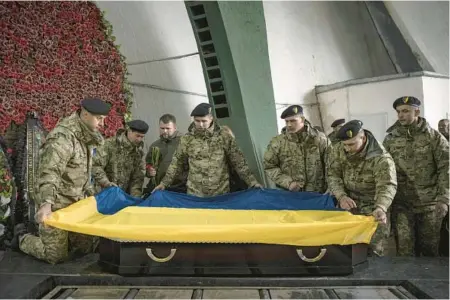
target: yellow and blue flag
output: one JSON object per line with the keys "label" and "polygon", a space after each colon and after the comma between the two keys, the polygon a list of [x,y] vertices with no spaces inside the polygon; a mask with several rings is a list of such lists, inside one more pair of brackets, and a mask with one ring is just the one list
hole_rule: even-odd
{"label": "yellow and blue flag", "polygon": [[362,243],[369,243],[378,225],[372,216],[354,215],[336,207],[332,195],[307,192],[293,192],[270,189],[254,189],[218,196],[205,198],[165,191],[157,191],[144,200],[130,196],[117,187],[110,187],[94,197],[86,198],[55,212],[46,220],[46,224],[64,230],[125,241],[180,243],[258,243],[302,246],[347,245]]}

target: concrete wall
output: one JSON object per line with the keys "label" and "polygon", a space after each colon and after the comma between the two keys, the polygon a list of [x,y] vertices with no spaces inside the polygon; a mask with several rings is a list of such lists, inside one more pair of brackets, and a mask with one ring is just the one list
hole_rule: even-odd
{"label": "concrete wall", "polygon": [[423,77],[424,109],[424,115],[427,120],[433,128],[438,129],[438,120],[449,117],[449,79],[445,78]]}
{"label": "concrete wall", "polygon": [[308,118],[316,125],[320,125],[320,119],[318,111],[317,100],[314,90],[316,85],[326,85],[351,79],[371,77],[395,73],[395,70],[375,30],[363,2],[291,1],[266,1],[264,5],[273,83],[277,109],[278,125],[280,130],[285,123],[278,117],[288,104],[303,104]]}
{"label": "concrete wall", "polygon": [[418,74],[401,74],[353,81],[317,88],[317,94],[321,109],[326,133],[332,132],[330,126],[335,119],[344,118],[348,121],[352,119],[358,119],[363,121],[365,128],[373,132],[376,138],[380,140],[384,139],[386,129],[394,123],[397,119],[396,111],[392,108],[393,101],[399,97],[408,95],[418,97],[423,103],[421,110],[421,116],[425,117],[430,123],[432,127],[437,128],[437,124],[438,120],[445,117],[448,112],[448,78],[434,78],[422,73]]}
{"label": "concrete wall", "polygon": [[[393,19],[407,42],[415,53],[419,60],[427,60],[437,73],[449,75],[449,1],[384,1],[386,6]],[[434,70],[425,70],[429,72]]]}
{"label": "concrete wall", "polygon": [[[139,83],[139,85],[133,85],[134,99],[132,114],[134,118],[140,118],[149,123],[150,129],[146,137],[145,148],[158,137],[158,118],[165,113],[172,113],[177,117],[179,128],[182,132],[186,132],[191,119],[189,115],[191,110],[199,103],[208,101],[206,94],[206,88],[201,65],[198,54],[181,58],[176,57],[198,52],[194,36],[184,3],[180,1],[97,1],[96,3],[100,9],[106,11],[105,17],[113,26],[113,31],[122,53],[127,59],[128,69],[131,74],[129,80],[133,83]],[[168,59],[162,61],[153,60]]]}

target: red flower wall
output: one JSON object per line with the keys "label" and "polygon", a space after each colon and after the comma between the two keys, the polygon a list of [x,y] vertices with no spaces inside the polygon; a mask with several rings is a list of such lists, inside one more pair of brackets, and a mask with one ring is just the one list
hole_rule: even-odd
{"label": "red flower wall", "polygon": [[131,94],[126,83],[127,72],[123,57],[114,45],[111,26],[103,18],[99,9],[92,2],[50,2],[34,1],[30,2],[2,1],[0,5],[0,133],[4,133],[12,121],[18,124],[24,123],[28,111],[36,111],[43,126],[50,131],[60,118],[67,116],[79,107],[80,101],[86,97],[98,97],[112,104],[112,108],[103,132],[105,136],[113,136],[118,129],[123,127],[124,117],[128,117],[130,104]]}

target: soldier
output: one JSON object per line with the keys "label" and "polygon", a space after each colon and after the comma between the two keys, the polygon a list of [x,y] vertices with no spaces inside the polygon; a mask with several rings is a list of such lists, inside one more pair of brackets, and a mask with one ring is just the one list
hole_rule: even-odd
{"label": "soldier", "polygon": [[449,120],[447,119],[441,119],[438,124],[438,129],[441,134],[449,141],[449,127],[450,129]]}
{"label": "soldier", "polygon": [[243,154],[237,145],[235,140],[220,127],[214,119],[211,113],[211,105],[207,103],[202,103],[195,107],[191,114],[194,119],[187,134],[181,138],[179,145],[165,176],[160,183],[154,190],[162,190],[171,185],[173,181],[183,169],[186,160],[189,168],[187,180],[187,193],[201,197],[215,196],[229,193],[230,189],[229,182],[229,163],[238,174],[247,184],[250,187],[260,188],[262,186],[256,181],[247,164]]}
{"label": "soldier", "polygon": [[371,249],[377,256],[383,256],[390,230],[388,212],[396,192],[397,184],[395,164],[391,156],[375,138],[371,132],[362,128],[362,122],[358,120],[352,120],[341,127],[335,137],[342,142],[334,146],[330,153],[328,175],[328,184],[330,192],[335,196],[341,208],[366,215],[373,215],[380,224],[371,240]]}
{"label": "soldier", "polygon": [[387,135],[384,141],[384,145],[395,161],[397,173],[398,189],[392,207],[394,229],[397,245],[397,255],[404,256],[422,255],[426,256],[438,256],[439,231],[442,220],[448,210],[449,192],[449,145],[443,136],[437,131],[431,128],[425,119],[419,116],[421,101],[414,97],[406,96],[395,100],[393,106],[398,115],[398,121],[387,130]]}
{"label": "soldier", "polygon": [[[248,187],[244,180],[241,179],[236,171],[232,168],[231,164],[229,164],[230,180],[230,192],[235,192],[244,190],[248,189]],[[235,138],[234,134],[231,129],[231,128],[225,125],[221,127],[223,128],[222,129],[232,137]]]}
{"label": "soldier", "polygon": [[[146,193],[150,193],[160,182],[165,175],[182,136],[177,129],[176,120],[175,116],[168,114],[163,114],[159,120],[159,127],[160,139],[152,143],[146,156],[146,176],[151,179],[146,188]],[[166,188],[167,190],[180,193],[186,193],[186,188],[187,170],[183,170],[174,180],[172,184]],[[158,156],[157,166],[154,160],[154,156]]]}
{"label": "soldier", "polygon": [[326,153],[330,144],[325,134],[313,128],[303,115],[302,107],[298,105],[292,105],[282,113],[281,118],[285,120],[286,124],[287,132],[274,137],[270,142],[264,156],[264,167],[267,175],[277,186],[290,191],[306,191],[323,193],[327,190],[326,179]]}
{"label": "soldier", "polygon": [[57,125],[48,135],[41,151],[38,174],[36,205],[39,209],[35,217],[39,227],[39,237],[31,234],[25,234],[25,227],[22,223],[16,226],[12,246],[30,255],[53,264],[63,261],[69,256],[69,248],[73,253],[78,252],[86,254],[95,250],[97,238],[90,236],[72,233],[59,229],[44,225],[43,221],[49,217],[52,212],[66,207],[73,203],[92,195],[91,176],[92,156],[95,148],[103,144],[103,137],[98,131],[99,127],[104,125],[104,121],[110,109],[110,105],[98,99],[86,99],[81,102],[81,109],[60,121]]}
{"label": "soldier", "polygon": [[93,172],[96,185],[102,189],[111,186],[117,186],[130,195],[136,197],[141,197],[145,174],[145,168],[143,160],[143,140],[149,128],[148,124],[141,120],[134,120],[127,123],[127,130],[118,130],[117,135],[106,140],[103,146],[98,148],[94,160]]}
{"label": "soldier", "polygon": [[336,138],[336,135],[340,128],[344,125],[345,121],[345,119],[337,119],[331,124],[331,128],[334,130],[328,135],[328,137],[333,145],[339,142],[339,139]]}

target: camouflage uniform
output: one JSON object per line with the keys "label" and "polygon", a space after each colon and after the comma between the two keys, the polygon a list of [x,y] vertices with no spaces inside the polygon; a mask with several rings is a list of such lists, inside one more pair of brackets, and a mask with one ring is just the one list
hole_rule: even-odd
{"label": "camouflage uniform", "polygon": [[[78,114],[74,113],[60,122],[48,135],[42,149],[38,172],[36,205],[39,207],[46,203],[51,203],[52,212],[64,208],[75,202],[93,194],[91,179],[92,155],[95,148],[104,142],[100,133],[91,131],[87,126],[83,124]],[[94,237],[69,232],[41,224],[39,228],[39,237],[28,234],[20,239],[19,248],[25,253],[53,264],[63,261],[69,256],[69,247],[72,252],[88,253],[93,251],[98,240]]]}
{"label": "camouflage uniform", "polygon": [[[146,156],[146,163],[151,165],[152,161],[152,148],[155,147],[159,149],[160,153],[160,161],[158,166],[156,166],[157,171],[156,176],[156,185],[158,185],[164,177],[171,162],[175,152],[179,144],[180,140],[182,136],[177,130],[172,137],[168,138],[161,138],[150,145],[150,149]],[[165,188],[168,190],[181,193],[186,193],[187,167],[186,170],[182,170],[177,178],[176,177],[170,187]],[[151,181],[149,181],[147,188],[150,192],[155,186],[151,187]]]}
{"label": "camouflage uniform", "polygon": [[[397,184],[395,164],[391,156],[375,138],[370,131],[364,130],[367,140],[363,150],[355,154],[347,154],[342,143],[335,145],[331,151],[329,159],[328,180],[329,191],[339,200],[343,197],[346,196],[354,200],[360,213],[367,215],[371,215],[374,210],[379,206],[383,211],[388,212],[396,192]],[[387,214],[387,224],[379,224],[375,233],[371,241],[371,249],[380,255],[384,255],[384,250],[390,231],[390,225],[389,214]]]}
{"label": "camouflage uniform", "polygon": [[99,147],[96,152],[94,159],[93,173],[95,182],[97,186],[97,190],[107,187],[114,183],[127,193],[138,198],[142,195],[142,191],[145,175],[145,168],[143,158],[143,143],[136,145],[130,142],[125,131],[120,130],[117,135],[106,140],[103,146]]}
{"label": "camouflage uniform", "polygon": [[300,183],[303,187],[303,191],[318,192],[324,193],[327,189],[326,180],[326,167],[327,153],[330,143],[325,134],[315,129],[306,121],[305,130],[295,133],[285,133],[272,138],[264,155],[264,166],[267,176],[278,186],[287,190],[290,184],[295,181]]}
{"label": "camouflage uniform", "polygon": [[402,126],[398,121],[387,130],[388,134],[384,141],[385,148],[392,156],[396,164],[398,184],[398,189],[392,206],[393,220],[396,236],[398,255],[405,256],[421,255],[428,256],[434,256],[438,255],[439,232],[443,216],[436,216],[435,207],[438,201],[448,204],[449,198],[449,144],[440,133],[430,127],[424,118],[419,118],[418,122],[408,126]]}
{"label": "camouflage uniform", "polygon": [[178,147],[164,178],[160,181],[165,187],[170,186],[175,178],[180,174],[184,168],[184,164],[187,163],[189,170],[187,180],[187,193],[201,197],[214,196],[229,193],[230,189],[228,164],[232,164],[232,166],[243,180],[251,187],[257,183],[247,164],[243,154],[237,145],[235,139],[214,122],[210,128],[204,131],[197,130],[192,124],[188,133],[184,136],[182,136]]}
{"label": "camouflage uniform", "polygon": [[10,203],[13,196],[13,179],[8,161],[7,152],[6,154],[3,150],[0,146],[0,249],[2,248],[3,240],[5,236],[6,232],[6,228],[7,222],[11,214],[11,210]]}
{"label": "camouflage uniform", "polygon": [[335,131],[331,132],[328,136],[328,140],[329,139],[332,145],[333,145],[339,142],[340,141],[336,136],[336,132]]}

